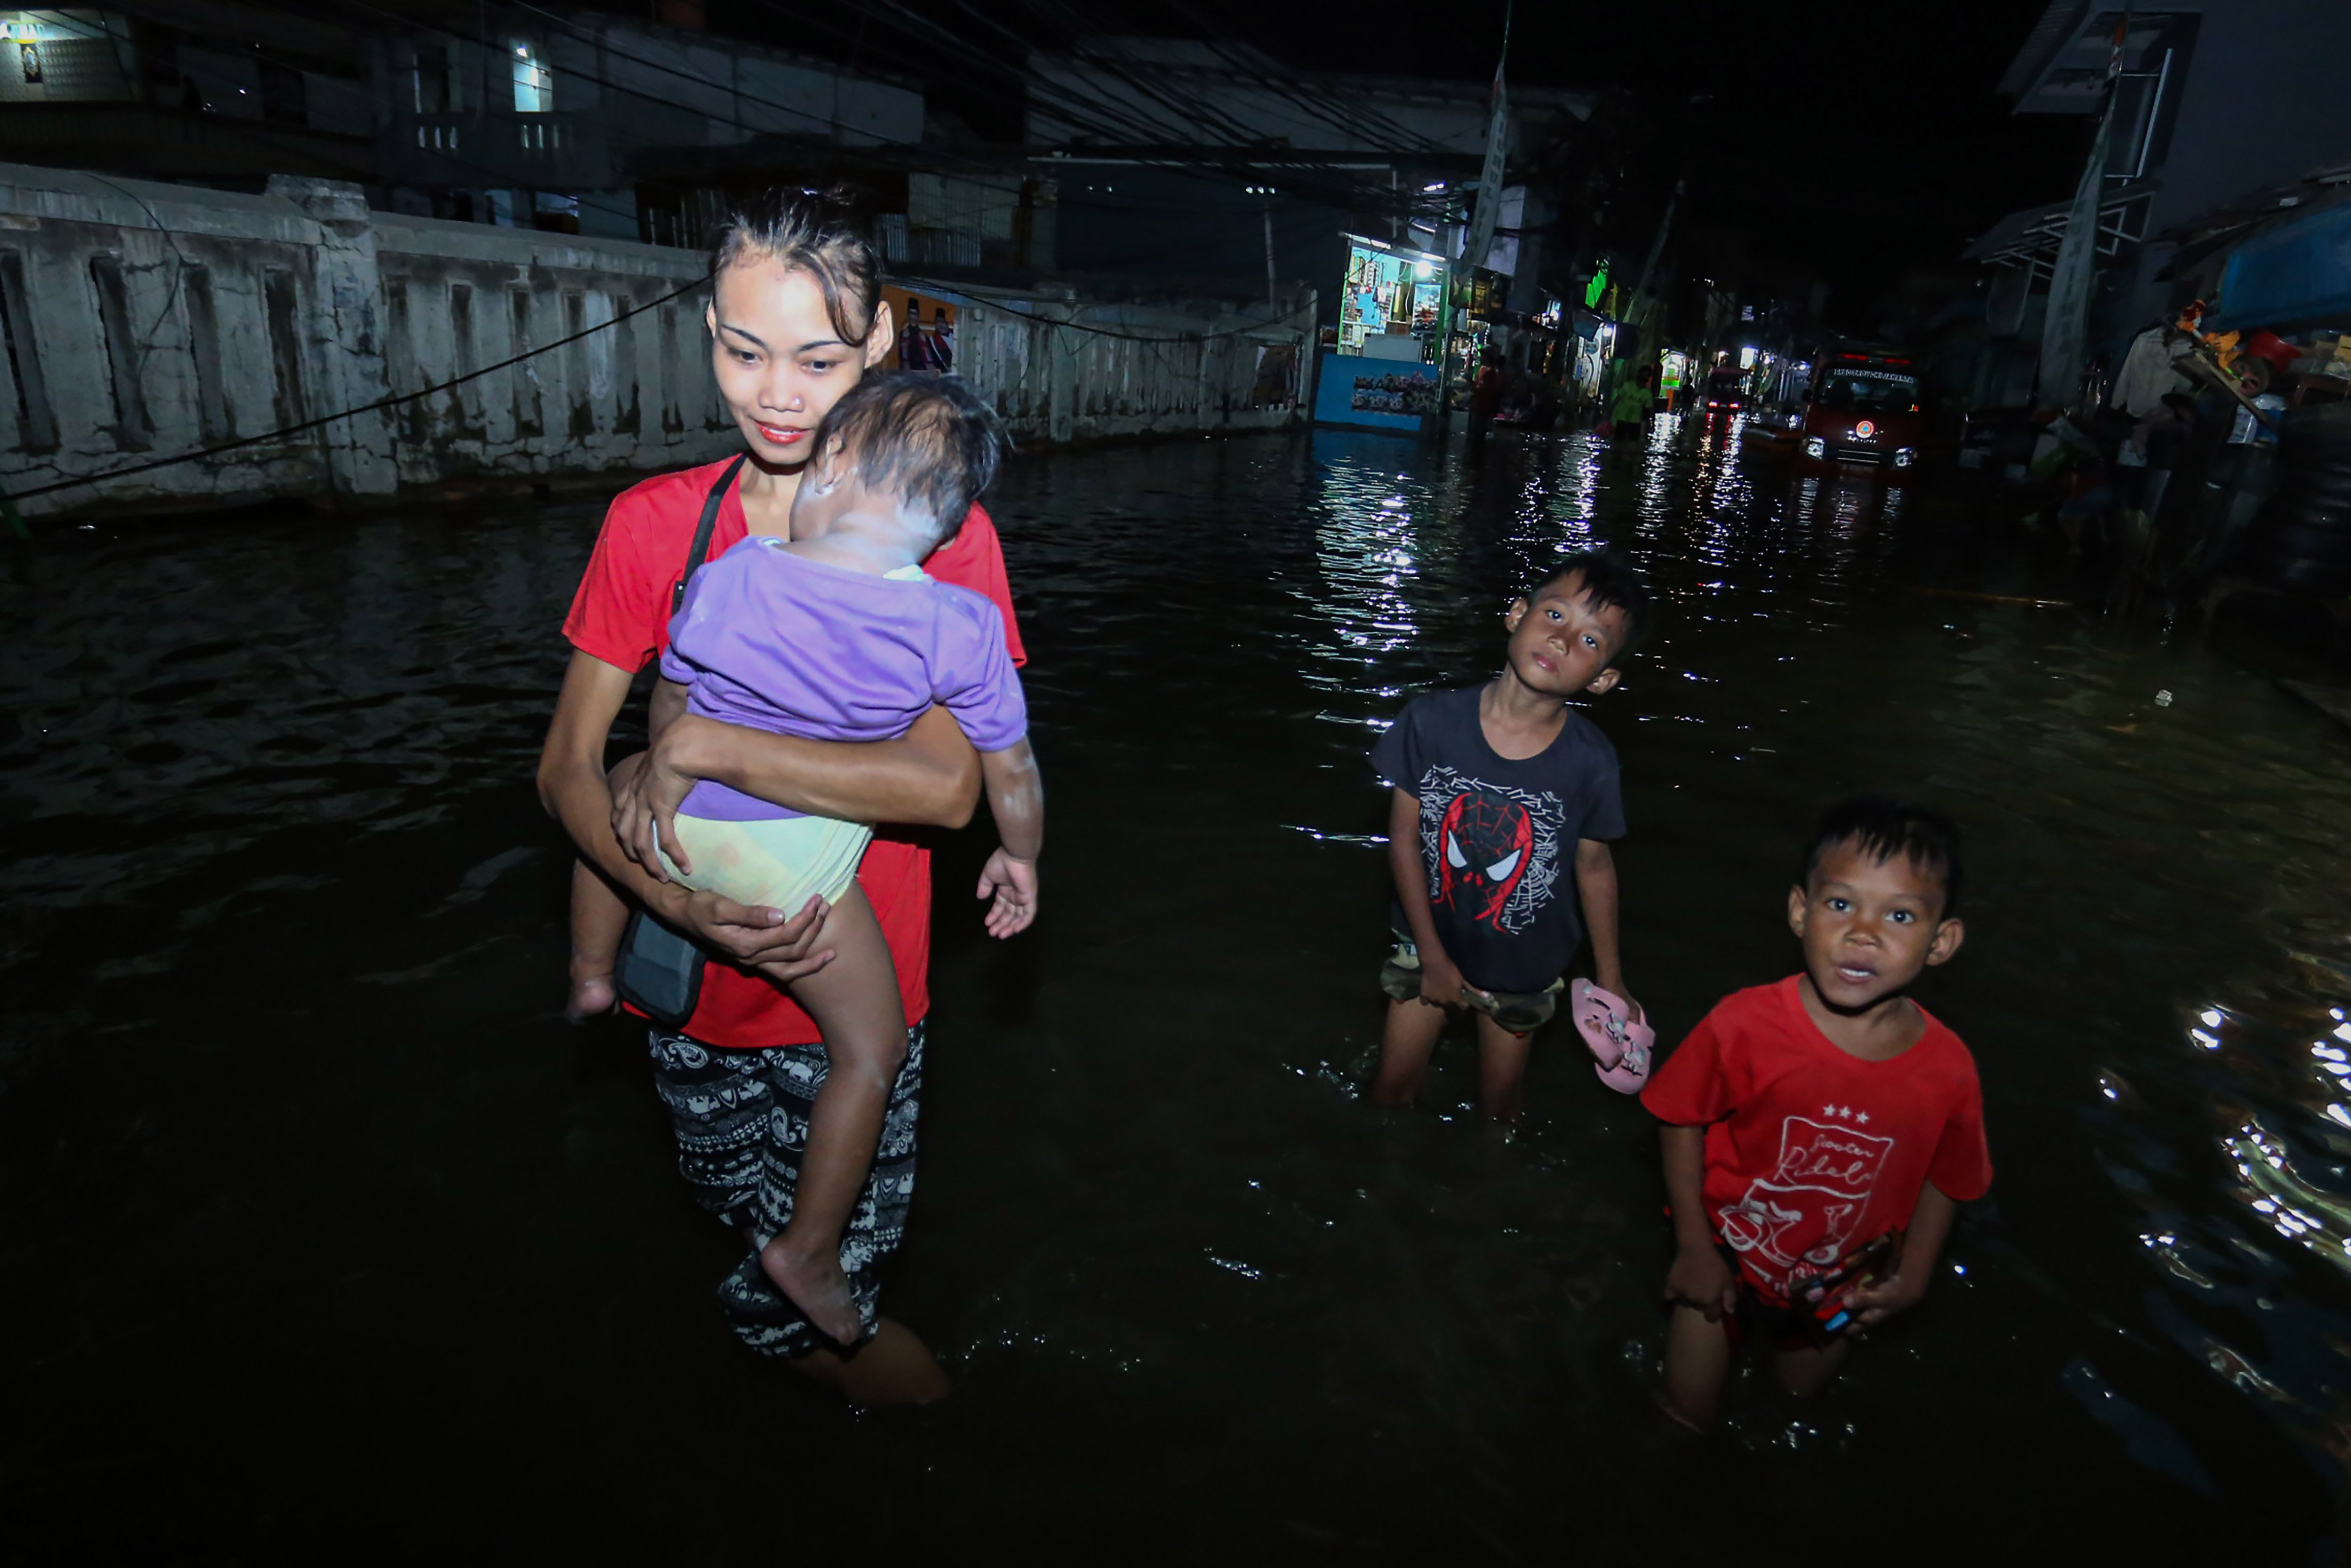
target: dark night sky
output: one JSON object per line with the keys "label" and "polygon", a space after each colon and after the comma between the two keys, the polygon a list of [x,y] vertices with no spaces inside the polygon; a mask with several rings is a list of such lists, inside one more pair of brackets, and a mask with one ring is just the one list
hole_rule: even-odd
{"label": "dark night sky", "polygon": [[[1803,265],[1832,283],[1832,315],[1848,316],[1913,267],[1949,262],[1970,237],[2010,209],[2063,198],[2070,189],[2085,133],[2072,120],[2014,115],[1992,89],[2047,0],[1975,0],[1867,5],[1677,0],[1605,5],[1534,2],[1517,5],[1509,74],[1517,82],[1625,89],[1652,130],[1640,144],[1624,211],[1645,231],[1677,176],[1689,181],[1687,220],[1698,230],[1740,235],[1757,256]],[[1342,6],[1267,5],[1260,0],[904,0],[850,7],[815,0],[717,0],[711,18],[716,26],[935,78],[987,136],[1018,136],[1005,67],[973,71],[939,36],[916,43],[894,20],[929,15],[943,31],[1017,58],[1012,35],[1049,47],[1074,25],[1141,33],[1196,32],[1202,21],[1302,68],[1485,79],[1501,39],[1504,0],[1354,0]]]}
{"label": "dark night sky", "polygon": [[[1743,233],[1759,254],[1807,265],[1832,282],[1834,314],[1863,305],[1913,267],[1945,262],[2004,212],[2068,194],[2084,137],[2073,120],[2013,115],[1993,89],[2047,0],[1967,0],[1964,4],[1785,5],[1679,0],[1604,5],[1519,1],[1512,25],[1510,78],[1534,84],[1625,88],[1656,130],[1643,147],[1629,209],[1654,214],[1676,176],[1689,181],[1688,219],[1711,229]],[[1302,66],[1481,78],[1490,71],[1501,32],[1504,0],[1406,5],[1360,2],[1342,8],[1259,8],[1256,42]],[[1212,8],[1242,37],[1248,5],[1220,0]]]}

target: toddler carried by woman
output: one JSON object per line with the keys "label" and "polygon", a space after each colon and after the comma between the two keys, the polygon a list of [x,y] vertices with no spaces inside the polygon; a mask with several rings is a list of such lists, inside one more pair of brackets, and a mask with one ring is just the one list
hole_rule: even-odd
{"label": "toddler carried by woman", "polygon": [[[977,750],[1003,846],[989,866],[996,891],[986,925],[1000,938],[1025,929],[1035,917],[1043,796],[1026,732],[1026,703],[998,608],[981,595],[930,580],[918,564],[950,538],[997,471],[1001,446],[993,414],[958,379],[898,372],[868,376],[833,405],[816,432],[809,471],[792,498],[789,540],[750,535],[692,577],[674,621],[653,707],[655,732],[676,712],[824,741],[882,741],[901,736],[935,702],[954,715]],[[872,826],[795,812],[706,779],[687,793],[659,840],[660,859],[671,877],[746,904],[798,910],[813,895],[826,901],[831,965],[788,983],[823,1032],[828,1071],[814,1104],[791,1218],[776,1236],[757,1238],[767,1274],[828,1338],[849,1347],[870,1334],[840,1258],[842,1231],[872,1162],[908,1030],[884,936],[854,878]],[[574,974],[610,974],[628,911],[618,896],[585,878],[573,894]]]}

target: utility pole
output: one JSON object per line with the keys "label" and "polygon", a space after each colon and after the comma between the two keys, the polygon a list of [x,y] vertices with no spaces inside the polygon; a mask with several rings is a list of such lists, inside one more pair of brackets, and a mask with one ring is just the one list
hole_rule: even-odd
{"label": "utility pole", "polygon": [[2088,310],[2098,248],[2099,215],[2123,57],[2131,15],[2126,10],[2111,38],[2103,106],[2089,153],[2080,176],[2053,270],[2038,372],[2038,403],[2070,411],[2082,388],[2085,370]]}
{"label": "utility pole", "polygon": [[[1504,31],[1490,93],[1488,137],[1477,193],[1475,211],[1459,256],[1447,262],[1444,305],[1439,314],[1437,428],[1441,431],[1448,415],[1451,363],[1449,350],[1456,291],[1488,258],[1498,220],[1509,141],[1505,75],[1513,5],[1506,0]],[[1452,213],[1452,196],[1447,193],[1447,216]]]}
{"label": "utility pole", "polygon": [[1271,196],[1272,187],[1266,187],[1268,193],[1263,211],[1264,243],[1268,303],[1270,311],[1279,316],[1278,292]]}
{"label": "utility pole", "polygon": [[[1677,180],[1660,220],[1659,225],[1633,290],[1631,310],[1639,311],[1641,300],[1646,294],[1666,244],[1675,209],[1686,188],[1686,181]],[[1647,312],[1642,311],[1645,320]]]}

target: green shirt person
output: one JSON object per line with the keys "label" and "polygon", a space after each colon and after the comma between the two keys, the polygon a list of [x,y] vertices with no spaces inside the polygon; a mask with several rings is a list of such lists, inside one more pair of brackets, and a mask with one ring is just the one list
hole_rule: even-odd
{"label": "green shirt person", "polygon": [[1621,424],[1644,424],[1656,398],[1649,383],[1649,374],[1645,368],[1641,376],[1620,386],[1614,396],[1610,411],[1612,422]]}

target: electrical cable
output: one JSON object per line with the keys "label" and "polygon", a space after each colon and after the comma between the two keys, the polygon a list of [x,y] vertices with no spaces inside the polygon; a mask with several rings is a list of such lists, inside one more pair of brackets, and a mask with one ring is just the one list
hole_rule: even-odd
{"label": "electrical cable", "polygon": [[[1081,138],[1107,133],[1148,147],[1163,139],[1167,127],[1116,104],[1092,98],[1081,102],[1022,65],[1010,64],[945,24],[892,4],[889,8],[900,18],[893,29],[924,44],[944,42],[957,49],[960,57],[1020,85],[1031,100],[1052,111]],[[1224,158],[1209,161],[1196,156],[1136,162],[1198,181],[1217,184],[1231,177],[1257,178],[1268,167],[1286,168],[1285,183],[1301,191],[1320,189],[1322,205],[1384,214],[1399,193],[1366,181],[1323,181],[1317,186],[1308,166],[1287,162],[1278,151],[1251,148],[1247,127],[1236,127],[1236,144]],[[774,0],[752,0],[763,9],[843,38],[849,36],[827,18]],[[1029,41],[964,0],[954,0],[959,8],[1026,54],[1035,48]],[[1401,211],[1410,215],[1423,210],[1408,199]]]}
{"label": "electrical cable", "polygon": [[106,175],[85,171],[87,176],[112,188],[137,203],[165,238],[172,250],[175,263],[170,289],[138,347],[134,365],[134,377],[142,371],[157,335],[178,298],[184,275],[190,264],[180,246],[176,233],[164,224],[152,204],[135,192]]}
{"label": "electrical cable", "polygon": [[[418,401],[551,352],[701,288],[710,279],[706,274],[673,291],[564,338],[413,392],[394,393],[370,402],[282,428],[193,450],[169,457],[150,460],[87,476],[58,481],[0,497],[13,512],[14,503],[218,455],[245,448],[283,440],[350,418]],[[990,306],[1035,322],[1101,337],[1140,343],[1157,349],[1182,343],[1204,345],[1213,340],[1282,329],[1282,316],[1228,329],[1199,333],[1150,334],[1128,332],[1076,320],[1053,320],[1018,308],[1013,302],[1022,296],[999,294],[992,297],[983,290],[906,274],[903,280],[920,284],[925,292],[942,297],[958,297],[977,305]],[[668,107],[690,110],[693,106],[613,81],[591,72],[570,68],[565,74]],[[92,175],[138,203],[173,249],[183,271],[188,263],[179,249],[175,235],[143,197],[103,175]],[[851,129],[841,121],[731,89],[737,100],[762,104],[841,129]],[[473,37],[447,27],[429,26],[425,29],[459,41],[474,43],[495,56],[498,50],[486,37]],[[140,361],[143,368],[144,353],[176,299],[179,275],[175,272],[173,294],[166,298],[149,333]],[[343,2],[405,25],[413,25],[412,19],[360,0]],[[563,18],[527,3],[520,7],[545,16],[577,32],[581,31]],[[717,85],[672,68],[657,68],[703,86]],[[1137,88],[1164,105],[1168,102],[1158,91],[1136,81]],[[476,160],[458,159],[461,163],[490,172],[500,172]],[[1241,169],[1260,167],[1262,160],[1238,160]],[[1026,42],[996,24],[998,29],[1019,44]],[[1167,164],[1168,172],[1188,172],[1183,164]],[[137,16],[140,12],[134,2],[120,7]],[[1029,75],[1014,68],[1008,71],[1026,82]],[[1133,81],[1131,74],[1114,67],[1114,73]],[[913,15],[893,4],[890,8],[903,16]],[[1149,123],[1128,117],[1130,126]],[[1248,129],[1231,122],[1237,131]]]}
{"label": "electrical cable", "polygon": [[[1081,44],[1072,50],[1078,58],[1114,77],[1171,110],[1179,125],[1199,119],[1206,100],[1179,101],[1155,83],[1144,80],[1114,55],[1090,50]],[[1391,120],[1390,125],[1399,141],[1422,143],[1418,150],[1408,146],[1383,148],[1391,152],[1448,152],[1430,139]],[[1221,120],[1238,146],[1245,148],[1256,141],[1255,128],[1242,123],[1218,110],[1214,117]],[[1082,22],[1063,0],[1029,0],[1032,8],[1042,9],[1049,5],[1067,19],[1073,32]],[[1429,204],[1416,201],[1418,192],[1406,196],[1408,211],[1416,211]],[[1376,146],[1384,138],[1366,129],[1357,131]],[[1296,99],[1295,87],[1272,88],[1278,94]],[[1208,42],[1211,48],[1218,47],[1213,37]],[[956,0],[968,10],[968,0]]]}
{"label": "electrical cable", "polygon": [[[674,290],[577,332],[478,369],[410,392],[397,393],[298,423],[168,456],[0,495],[0,504],[12,507],[15,503],[153,471],[301,434],[350,418],[418,401],[563,348],[702,288],[712,277],[705,273]],[[1000,308],[1036,323],[1101,337],[1159,346],[1185,343],[1202,344],[1221,339],[1284,329],[1285,316],[1216,331],[1156,335],[1126,332],[1076,320],[1054,320],[1015,308],[1011,302],[1025,298],[1016,295],[989,296],[975,288],[911,275],[891,275],[893,283],[917,283],[925,295],[960,299],[982,307]]]}
{"label": "electrical cable", "polygon": [[[440,155],[455,162],[491,177],[491,188],[502,188],[511,177],[507,172],[476,159],[465,157],[454,152],[441,151]],[[585,195],[572,197],[583,206],[619,218],[624,218],[633,225],[639,221],[639,213],[606,202],[595,201]],[[142,20],[162,23],[164,19],[152,11],[142,10],[135,0],[120,0],[115,9]],[[256,43],[256,47],[263,50],[265,55],[275,52],[268,46]],[[135,200],[139,200],[135,193],[124,191]],[[109,38],[116,37],[109,27]],[[226,117],[212,117],[217,121]],[[93,173],[92,178],[104,178]],[[158,219],[158,228],[163,227]],[[150,207],[150,217],[154,215]],[[387,16],[395,14],[384,12]]]}
{"label": "electrical cable", "polygon": [[1155,335],[1127,332],[1077,321],[1041,317],[1015,308],[1012,302],[1046,303],[1023,295],[1006,293],[991,296],[981,287],[907,274],[893,275],[893,283],[922,285],[922,295],[960,298],[972,304],[1002,309],[1040,325],[1070,329],[1102,337],[1153,344],[1201,343],[1222,339],[1285,329],[1284,323],[1302,314],[1299,309],[1238,327],[1204,332]]}
{"label": "electrical cable", "polygon": [[[668,108],[701,114],[707,112],[705,107],[613,80],[598,73],[569,66],[559,73]],[[841,131],[862,131],[861,128],[734,88],[723,88],[738,101],[777,110]],[[977,173],[1001,173],[999,161],[973,157],[934,147],[924,147],[917,155],[925,162],[946,162]],[[517,0],[517,9],[528,10],[564,27],[585,42],[600,43],[598,37],[566,18],[524,0]],[[458,41],[474,44],[495,57],[498,47],[487,36],[471,36],[444,26],[427,28]],[[721,85],[686,71],[648,61],[639,63],[705,89],[719,89]],[[1342,194],[1326,204],[1343,207],[1359,202],[1364,188],[1386,194],[1380,187],[1348,184]],[[879,160],[907,156],[911,150],[885,143],[859,150],[867,156]],[[342,4],[404,23],[407,19],[365,0],[342,0]],[[1000,64],[976,48],[972,51],[1025,84],[1030,79],[1025,71]],[[929,27],[929,21],[888,0],[880,0],[894,13]],[[1258,160],[1237,160],[1230,172],[1240,172],[1256,166]],[[1147,122],[1131,120],[1128,129],[1151,129]],[[1185,169],[1196,177],[1214,178],[1204,171]],[[783,10],[771,0],[761,0],[768,9]],[[594,204],[602,210],[621,212],[604,204]],[[995,25],[1018,43],[1019,37]],[[468,159],[474,167],[486,167]],[[1183,168],[1171,162],[1169,168]]]}
{"label": "electrical cable", "polygon": [[57,482],[14,493],[7,499],[17,502],[160,469],[289,437],[363,414],[421,400],[567,346],[697,290],[711,280],[705,273],[674,290],[559,340],[414,392],[399,393],[269,432],[221,443],[173,455]]}
{"label": "electrical cable", "polygon": [[[1343,103],[1310,75],[1299,74],[1279,84],[1217,36],[1223,29],[1207,11],[1186,0],[1172,0],[1173,9],[1207,35],[1204,41],[1234,72],[1280,96],[1288,97],[1316,118],[1344,133],[1356,134],[1378,148],[1377,121],[1384,121],[1399,144],[1383,151],[1451,152],[1440,143],[1382,110],[1367,106],[1361,108]],[[1408,146],[1415,141],[1420,144],[1416,150]]]}

